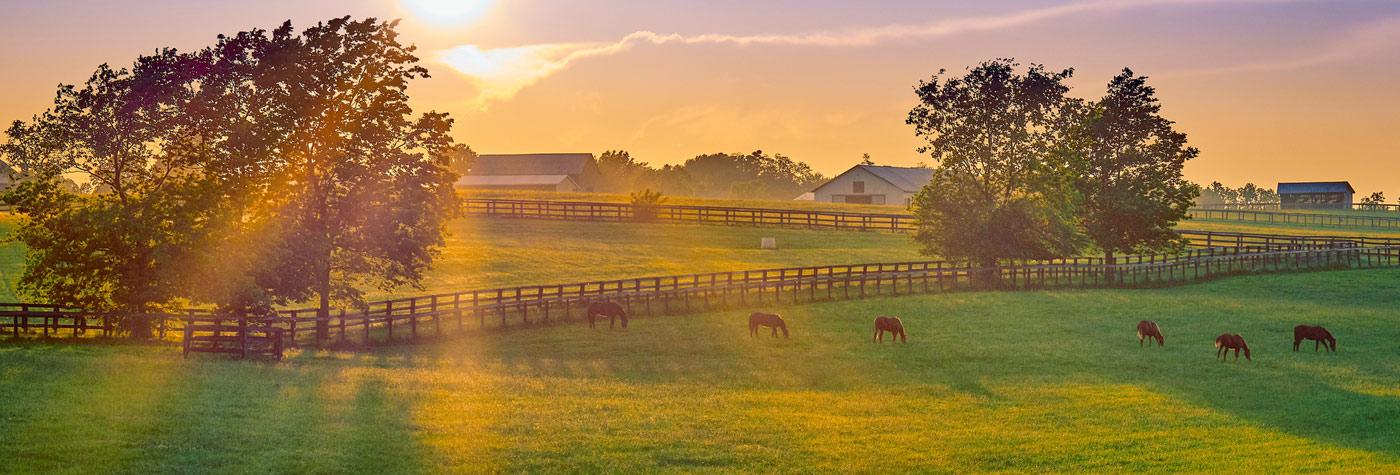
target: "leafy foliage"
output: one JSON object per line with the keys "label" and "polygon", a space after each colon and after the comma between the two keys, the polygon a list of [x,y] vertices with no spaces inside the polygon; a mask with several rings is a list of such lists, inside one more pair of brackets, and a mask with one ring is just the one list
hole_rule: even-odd
{"label": "leafy foliage", "polygon": [[673,195],[721,198],[768,199],[789,200],[821,183],[825,179],[808,165],[780,154],[767,155],[760,150],[748,154],[720,153],[699,155],[679,165],[666,165],[658,169],[637,160],[625,151],[606,151],[599,157],[598,164],[603,177],[602,190],[613,192],[629,192],[645,189],[654,189]]}
{"label": "leafy foliage", "polygon": [[632,205],[635,219],[639,221],[651,221],[656,218],[657,206],[661,204],[666,200],[662,193],[648,189],[644,189],[630,194],[630,204]]}
{"label": "leafy foliage", "polygon": [[[130,71],[101,66],[84,87],[61,86],[53,108],[29,122],[11,125],[3,152],[11,162],[41,178],[6,195],[27,217],[17,235],[28,246],[30,263],[20,285],[30,296],[91,307],[138,311],[187,299],[245,312],[319,295],[324,310],[331,300],[358,303],[364,288],[417,285],[442,242],[446,222],[457,210],[453,167],[470,166],[471,150],[450,140],[451,118],[433,111],[414,117],[408,103],[407,82],[427,75],[410,47],[399,43],[395,23],[341,17],[296,33],[288,22],[273,31],[252,30],[221,37],[215,45],[189,54],[167,49],[137,59]],[[84,175],[96,194],[81,197],[56,185],[64,175]]]}
{"label": "leafy foliage", "polygon": [[1203,205],[1255,205],[1276,204],[1280,202],[1279,196],[1273,189],[1260,187],[1252,183],[1247,183],[1239,188],[1228,187],[1217,181],[1212,183],[1209,187],[1202,188],[1197,203]]}
{"label": "leafy foliage", "polygon": [[1067,104],[1065,80],[1072,75],[1072,70],[1053,72],[1034,64],[1021,73],[1013,60],[992,60],[971,69],[962,77],[947,77],[945,70],[915,87],[920,103],[909,113],[907,121],[928,144],[923,148],[938,164],[932,180],[912,201],[921,227],[915,237],[927,254],[972,261],[988,267],[1003,258],[1050,258],[1072,253],[1078,246],[1073,211],[1073,193],[1068,167],[1049,154],[1062,133]]}
{"label": "leafy foliage", "polygon": [[1074,168],[1075,186],[1081,200],[1077,214],[1085,233],[1110,260],[1114,253],[1148,251],[1180,248],[1185,242],[1172,229],[1184,217],[1198,193],[1198,187],[1181,177],[1185,162],[1197,156],[1198,150],[1186,145],[1186,135],[1172,129],[1173,122],[1160,116],[1160,104],[1154,95],[1156,90],[1146,84],[1146,78],[1125,69],[1110,81],[1106,95],[1097,102],[1077,106],[1078,120],[1068,130],[1060,151]]}

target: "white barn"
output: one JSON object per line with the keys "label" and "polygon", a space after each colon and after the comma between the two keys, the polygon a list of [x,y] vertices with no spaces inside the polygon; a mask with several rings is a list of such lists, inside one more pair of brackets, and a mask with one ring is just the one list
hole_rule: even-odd
{"label": "white barn", "polygon": [[933,170],[928,168],[900,167],[865,165],[857,165],[811,191],[813,200],[821,202],[908,206],[913,196],[932,180]]}

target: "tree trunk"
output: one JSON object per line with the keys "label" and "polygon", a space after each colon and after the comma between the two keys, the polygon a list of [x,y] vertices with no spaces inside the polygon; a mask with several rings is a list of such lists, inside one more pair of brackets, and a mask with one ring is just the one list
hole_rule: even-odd
{"label": "tree trunk", "polygon": [[1114,253],[1110,250],[1106,250],[1104,253],[1104,262],[1105,266],[1104,273],[1105,283],[1110,286],[1114,284],[1115,273],[1112,267],[1116,262]]}
{"label": "tree trunk", "polygon": [[330,282],[330,276],[329,265],[327,265],[325,270],[321,275],[318,284],[319,304],[317,312],[316,331],[316,337],[318,342],[327,340],[329,337],[329,332],[330,326],[329,322],[330,310],[329,306]]}
{"label": "tree trunk", "polygon": [[1000,278],[998,263],[997,258],[979,258],[974,261],[976,269],[973,270],[973,283],[975,288],[986,289],[996,289],[1002,287],[1002,282]]}

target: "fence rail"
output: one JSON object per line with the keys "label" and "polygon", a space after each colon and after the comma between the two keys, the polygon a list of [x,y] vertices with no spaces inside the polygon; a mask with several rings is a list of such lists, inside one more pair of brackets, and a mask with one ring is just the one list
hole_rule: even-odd
{"label": "fence rail", "polygon": [[1294,213],[1275,211],[1265,211],[1226,209],[1210,209],[1192,208],[1187,215],[1193,219],[1243,221],[1270,224],[1286,224],[1331,227],[1389,229],[1400,229],[1400,217],[1310,213]]}
{"label": "fence rail", "polygon": [[[1264,203],[1218,204],[1198,204],[1195,208],[1213,210],[1281,210],[1281,202],[1269,202]],[[1400,212],[1400,204],[1368,203],[1355,202],[1350,205],[1349,210]],[[1316,205],[1294,204],[1299,209],[1337,209],[1329,207],[1333,205]]]}
{"label": "fence rail", "polygon": [[[657,222],[666,223],[796,227],[814,229],[909,232],[917,230],[917,221],[913,215],[809,210],[679,205],[653,205],[639,213],[631,204],[575,201],[490,199],[466,199],[467,214],[525,219],[576,220],[610,222]],[[1187,215],[1193,219],[1242,221],[1266,224],[1287,224],[1347,228],[1400,229],[1400,217],[1309,213],[1293,213],[1231,209],[1192,208]]]}
{"label": "fence rail", "polygon": [[[1400,245],[1255,252],[1246,247],[1200,249],[1176,255],[1128,256],[1109,264],[1098,258],[1080,258],[1038,262],[1009,262],[994,268],[973,268],[963,264],[941,261],[864,264],[774,269],[522,287],[458,293],[448,299],[432,296],[378,302],[360,311],[339,310],[324,320],[305,310],[290,311],[271,319],[249,319],[266,328],[277,328],[289,346],[363,345],[427,339],[458,332],[573,320],[582,316],[588,301],[621,302],[633,315],[664,315],[696,311],[960,290],[985,286],[1014,289],[1079,288],[1164,285],[1239,273],[1400,266]],[[175,314],[109,314],[57,306],[29,304],[0,304],[0,333],[9,337],[111,335],[133,322],[144,323],[162,335],[181,335],[187,325],[249,324],[234,317],[198,311]]]}

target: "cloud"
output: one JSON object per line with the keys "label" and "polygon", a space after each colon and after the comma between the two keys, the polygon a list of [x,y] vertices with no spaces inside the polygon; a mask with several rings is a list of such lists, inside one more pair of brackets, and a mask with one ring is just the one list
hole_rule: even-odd
{"label": "cloud", "polygon": [[1300,69],[1361,58],[1375,53],[1394,49],[1396,44],[1400,44],[1400,18],[1389,18],[1364,24],[1327,43],[1323,48],[1310,54],[1290,55],[1288,58],[1253,62],[1229,66],[1185,71],[1175,74],[1181,76],[1192,76],[1244,72],[1283,71]]}
{"label": "cloud", "polygon": [[636,31],[615,42],[541,44],[502,48],[484,49],[476,45],[463,45],[437,52],[437,60],[464,76],[477,87],[479,92],[475,102],[479,106],[513,97],[521,90],[563,70],[581,60],[620,53],[639,45],[693,44],[774,45],[827,47],[854,47],[875,45],[887,41],[937,38],[972,32],[1002,30],[1080,14],[1100,13],[1157,6],[1178,6],[1291,2],[1300,0],[1093,0],[1019,11],[998,15],[949,19],[929,23],[862,28],[838,32],[742,35],[714,34],[686,35]]}

